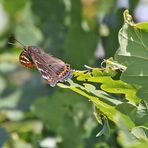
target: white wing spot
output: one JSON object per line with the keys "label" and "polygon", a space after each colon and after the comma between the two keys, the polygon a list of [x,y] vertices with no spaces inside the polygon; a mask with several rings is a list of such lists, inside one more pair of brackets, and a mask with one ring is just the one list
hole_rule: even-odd
{"label": "white wing spot", "polygon": [[45,79],[49,79],[44,75],[41,76]]}

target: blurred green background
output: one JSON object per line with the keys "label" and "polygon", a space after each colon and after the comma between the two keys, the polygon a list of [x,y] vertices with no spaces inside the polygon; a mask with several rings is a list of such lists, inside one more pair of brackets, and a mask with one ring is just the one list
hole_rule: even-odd
{"label": "blurred green background", "polygon": [[0,147],[9,148],[53,148],[57,147],[62,148],[99,148],[120,147],[117,142],[116,137],[116,129],[113,129],[110,137],[102,136],[96,138],[96,134],[100,131],[101,127],[97,122],[93,114],[93,108],[92,104],[82,97],[68,90],[63,90],[57,87],[51,88],[41,77],[38,71],[24,68],[19,62],[18,58],[23,48],[18,44],[14,46],[8,45],[9,37],[12,35],[18,40],[25,45],[35,45],[41,47],[47,52],[61,59],[70,64],[73,69],[84,69],[84,64],[99,67],[102,58],[108,58],[113,56],[118,47],[118,32],[123,23],[122,13],[128,7],[136,22],[141,21],[148,21],[147,15],[148,5],[148,1],[130,0],[65,0],[0,0]]}

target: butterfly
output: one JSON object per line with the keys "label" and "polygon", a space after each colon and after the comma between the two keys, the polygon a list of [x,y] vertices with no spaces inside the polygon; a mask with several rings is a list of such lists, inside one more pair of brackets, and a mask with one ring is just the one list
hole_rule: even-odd
{"label": "butterfly", "polygon": [[48,54],[43,51],[43,49],[35,46],[24,46],[23,44],[23,50],[20,55],[19,58],[20,63],[26,67],[29,68],[37,68],[37,69],[41,74],[43,78],[43,79],[47,80],[48,84],[53,87],[54,86],[58,83],[56,82],[62,82],[66,81],[70,78],[72,77],[72,69],[71,69],[69,64],[67,64],[61,60]]}

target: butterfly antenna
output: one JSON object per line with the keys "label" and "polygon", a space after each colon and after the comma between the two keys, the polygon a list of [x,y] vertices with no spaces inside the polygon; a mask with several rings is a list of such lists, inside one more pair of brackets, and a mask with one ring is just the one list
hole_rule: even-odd
{"label": "butterfly antenna", "polygon": [[14,43],[8,42],[8,44],[12,45],[16,45]]}
{"label": "butterfly antenna", "polygon": [[25,45],[16,39],[14,40],[17,42],[24,47],[25,47]]}
{"label": "butterfly antenna", "polygon": [[[20,44],[24,49],[25,45],[16,39],[13,39]],[[15,43],[9,42],[8,43],[8,44],[13,45],[15,45]]]}

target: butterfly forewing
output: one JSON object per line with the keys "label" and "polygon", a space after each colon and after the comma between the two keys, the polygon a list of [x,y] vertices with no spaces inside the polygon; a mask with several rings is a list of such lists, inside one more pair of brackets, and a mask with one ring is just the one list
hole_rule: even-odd
{"label": "butterfly forewing", "polygon": [[19,59],[20,63],[26,67],[29,68],[34,68],[35,66],[33,62],[29,59],[24,51],[20,54]]}

